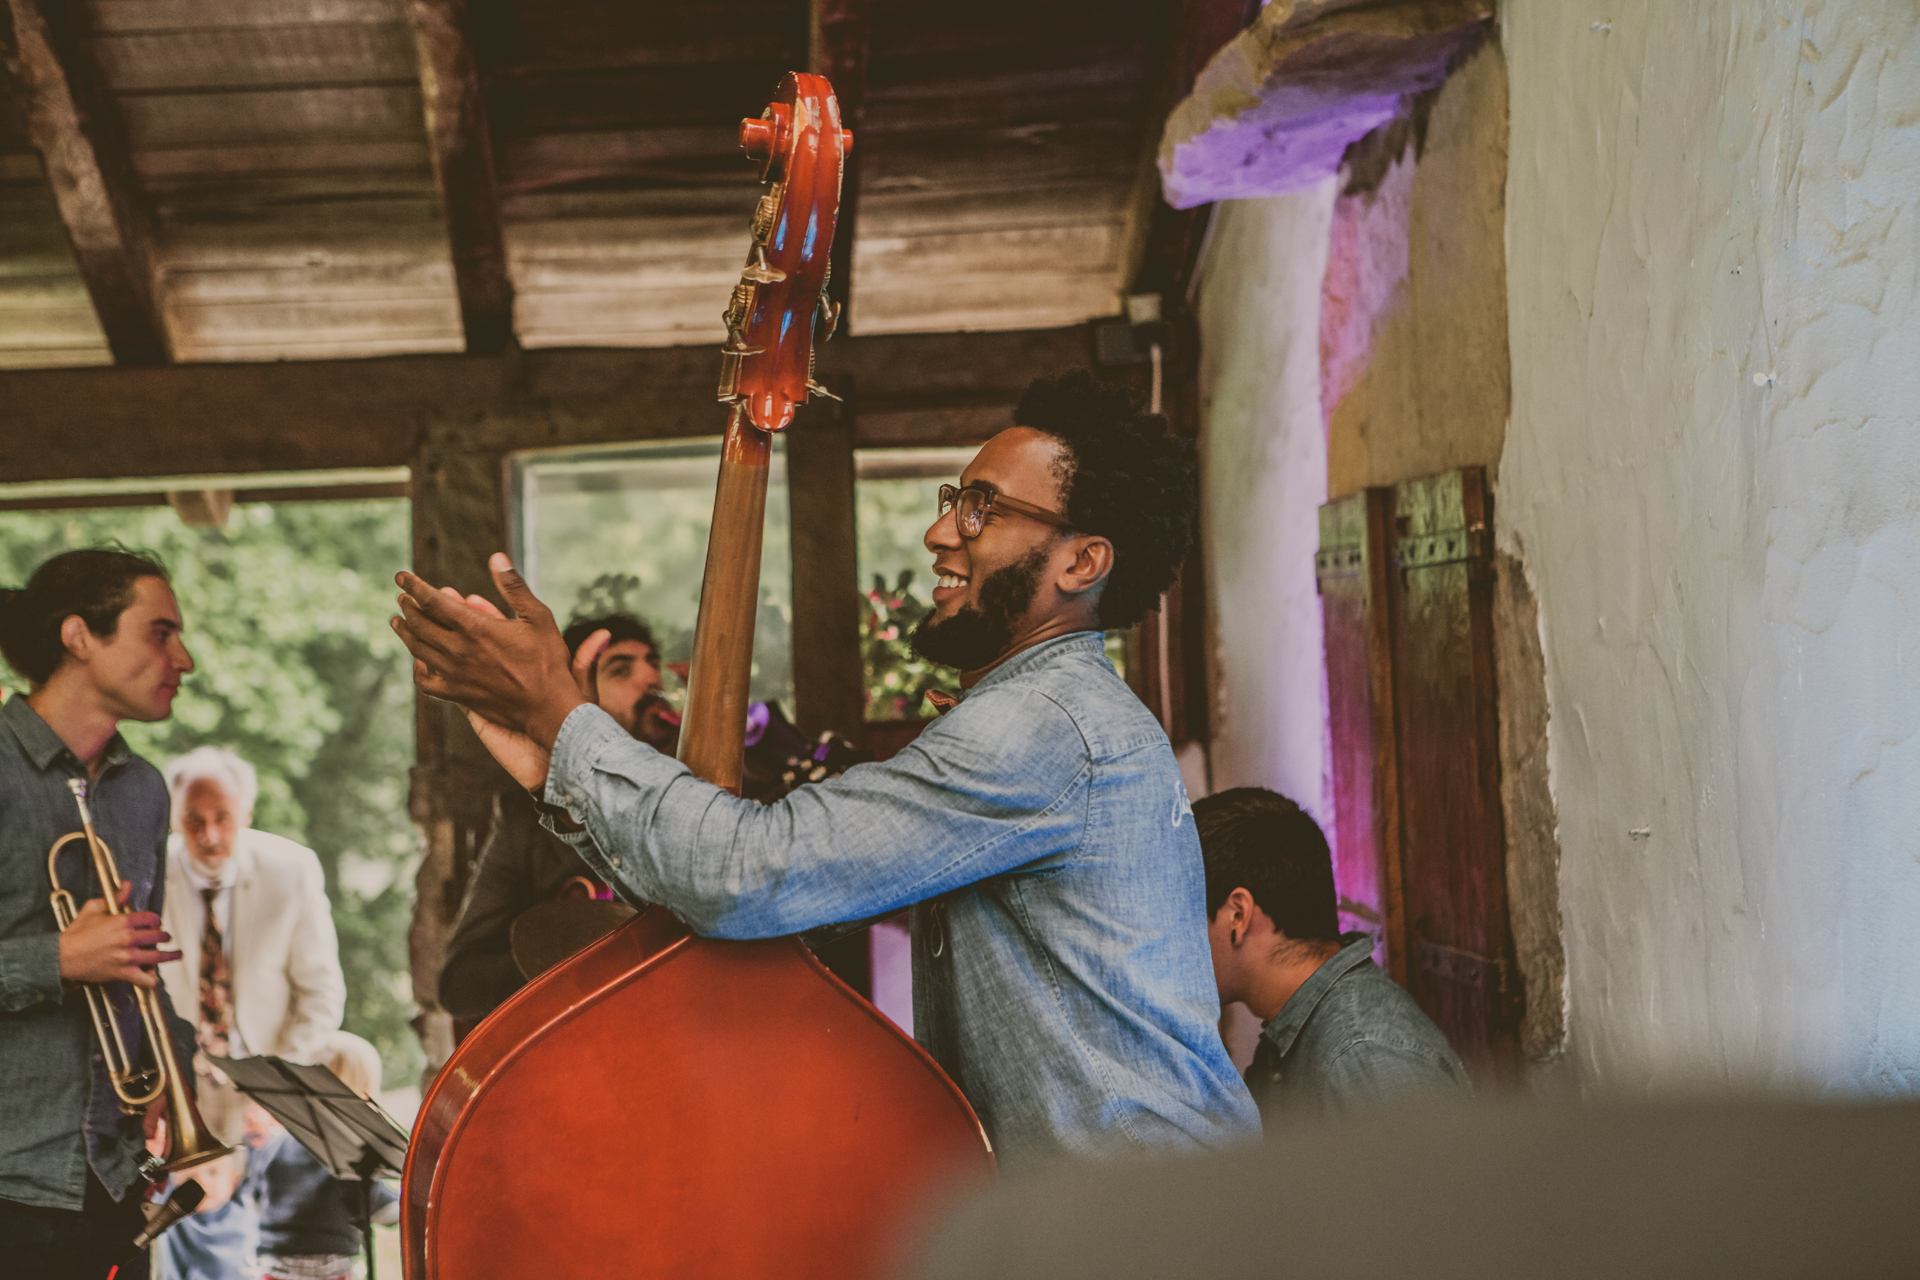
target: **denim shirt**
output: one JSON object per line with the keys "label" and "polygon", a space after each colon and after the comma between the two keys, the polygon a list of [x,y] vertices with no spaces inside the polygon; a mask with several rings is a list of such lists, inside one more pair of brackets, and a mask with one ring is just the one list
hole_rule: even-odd
{"label": "denim shirt", "polygon": [[768,806],[738,799],[628,736],[600,709],[583,705],[566,720],[554,748],[545,797],[587,827],[571,839],[602,876],[632,898],[667,905],[700,934],[734,939],[778,936],[911,908],[915,1034],[972,1101],[1004,1166],[1049,1155],[1215,1146],[1258,1136],[1258,1115],[1217,1034],[1218,1001],[1208,953],[1201,854],[1182,779],[1163,731],[1105,659],[1099,634],[1083,631],[1036,646],[1002,664],[890,761],[859,765]]}
{"label": "denim shirt", "polygon": [[1265,1025],[1246,1079],[1264,1114],[1293,1116],[1349,1114],[1375,1104],[1417,1095],[1469,1096],[1472,1088],[1460,1058],[1408,992],[1372,963],[1373,936],[1359,931],[1342,936],[1343,948],[1323,963]]}
{"label": "denim shirt", "polygon": [[[88,1166],[117,1200],[138,1180],[137,1162],[144,1149],[141,1118],[123,1116],[108,1080],[83,991],[60,981],[58,928],[49,902],[48,851],[57,837],[81,830],[78,808],[65,780],[88,776],[78,759],[20,695],[0,705],[0,1200],[75,1211],[83,1208]],[[159,913],[163,906],[169,798],[159,771],[133,753],[116,733],[104,750],[100,773],[87,787],[97,831],[113,852],[121,878],[131,885],[130,908]],[[79,904],[102,894],[83,841],[74,841],[60,858],[63,883]],[[193,1060],[194,1030],[173,1013],[163,987],[160,993],[183,1069]],[[125,984],[112,984],[130,1050],[144,1043]]]}

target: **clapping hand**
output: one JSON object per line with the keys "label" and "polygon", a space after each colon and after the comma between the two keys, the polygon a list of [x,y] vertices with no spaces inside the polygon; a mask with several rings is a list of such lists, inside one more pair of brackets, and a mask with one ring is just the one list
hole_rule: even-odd
{"label": "clapping hand", "polygon": [[535,597],[505,555],[497,553],[488,560],[491,576],[514,615],[510,619],[483,597],[435,587],[408,571],[396,575],[402,616],[392,620],[393,627],[414,658],[415,685],[430,696],[462,706],[484,746],[521,785],[535,791],[544,787],[553,745],[562,724],[576,707],[596,700],[596,665],[610,638],[604,630],[590,636],[571,659],[550,610]]}

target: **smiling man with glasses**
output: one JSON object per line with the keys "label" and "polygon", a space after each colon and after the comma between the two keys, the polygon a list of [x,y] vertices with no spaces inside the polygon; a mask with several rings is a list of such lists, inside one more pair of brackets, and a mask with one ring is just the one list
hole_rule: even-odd
{"label": "smiling man with glasses", "polygon": [[929,659],[961,669],[962,700],[890,761],[858,765],[767,807],[731,796],[630,737],[577,686],[551,616],[499,556],[494,575],[518,618],[503,620],[458,604],[407,573],[398,630],[422,665],[416,675],[426,693],[459,703],[510,732],[494,738],[502,764],[547,803],[551,821],[626,897],[668,905],[701,934],[739,939],[784,935],[912,908],[915,1033],[974,1104],[1005,1166],[1052,1156],[1221,1145],[1258,1135],[1258,1115],[1219,1038],[1199,843],[1181,777],[1164,732],[1103,656],[1103,631],[1139,622],[1172,581],[1192,539],[1197,503],[1193,445],[1120,391],[1082,372],[1036,382],[1022,399],[1013,426],[986,443],[955,486],[942,487],[938,517],[925,535],[939,584],[912,641]]}

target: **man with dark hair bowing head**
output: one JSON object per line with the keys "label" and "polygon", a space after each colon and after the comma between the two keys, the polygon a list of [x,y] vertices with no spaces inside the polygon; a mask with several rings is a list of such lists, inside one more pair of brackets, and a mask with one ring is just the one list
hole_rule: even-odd
{"label": "man with dark hair bowing head", "polygon": [[[942,486],[937,519],[924,537],[939,582],[914,642],[927,657],[961,669],[962,700],[891,761],[859,765],[766,807],[737,799],[630,737],[582,691],[552,620],[501,555],[491,565],[516,621],[403,573],[399,632],[417,659],[416,678],[426,693],[465,705],[490,748],[516,777],[584,830],[570,837],[590,864],[631,897],[668,905],[701,934],[738,939],[782,935],[912,907],[916,1034],[973,1102],[1006,1166],[1045,1156],[1213,1146],[1258,1136],[1258,1116],[1220,1041],[1206,932],[1204,872],[1188,799],[1164,732],[1104,659],[1101,630],[1136,623],[1170,584],[1190,542],[1197,503],[1193,447],[1118,390],[1079,372],[1033,384],[1009,428],[984,445],[956,486]],[[573,665],[591,671],[592,641]]]}

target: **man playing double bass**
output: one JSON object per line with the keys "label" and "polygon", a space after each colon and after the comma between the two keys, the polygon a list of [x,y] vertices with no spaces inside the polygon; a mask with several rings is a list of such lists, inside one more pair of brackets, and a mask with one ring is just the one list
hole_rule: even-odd
{"label": "man playing double bass", "polygon": [[501,555],[492,560],[496,582],[519,617],[509,621],[404,572],[398,632],[414,655],[421,689],[467,708],[490,751],[544,802],[551,823],[627,897],[667,905],[702,935],[744,939],[785,935],[912,907],[916,1035],[972,1101],[1004,1165],[1052,1155],[1219,1145],[1258,1135],[1258,1116],[1214,1029],[1219,1010],[1207,949],[1203,866],[1186,793],[1164,732],[1104,659],[1101,631],[1138,622],[1170,583],[1190,543],[1197,501],[1193,447],[1119,391],[1079,372],[1033,384],[1010,428],[987,443],[952,487],[925,539],[939,584],[913,643],[929,659],[961,669],[962,699],[891,761],[862,765],[768,806],[738,799],[628,736],[582,689],[599,645],[589,640],[572,665],[551,617]]}

